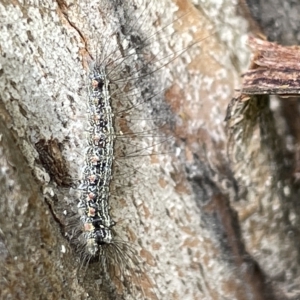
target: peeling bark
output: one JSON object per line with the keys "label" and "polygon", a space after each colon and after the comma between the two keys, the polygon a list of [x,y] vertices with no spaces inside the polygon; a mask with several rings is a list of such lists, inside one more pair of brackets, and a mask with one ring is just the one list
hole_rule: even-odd
{"label": "peeling bark", "polygon": [[[299,242],[298,206],[297,201],[299,190],[299,184],[295,179],[293,172],[295,160],[284,141],[283,130],[274,116],[275,112],[271,110],[269,94],[277,94],[288,97],[298,93],[297,80],[297,72],[292,69],[297,69],[297,63],[292,63],[299,51],[298,47],[285,47],[252,38],[250,44],[255,53],[252,62],[252,68],[243,75],[243,82],[240,94],[232,100],[228,108],[226,119],[230,141],[228,151],[234,176],[237,180],[239,185],[244,187],[244,194],[240,191],[239,202],[233,205],[238,212],[241,226],[248,250],[257,260],[267,274],[280,286],[282,291],[288,299],[296,299],[299,295],[298,291],[299,277]],[[282,98],[281,101],[291,101],[287,98]]]}

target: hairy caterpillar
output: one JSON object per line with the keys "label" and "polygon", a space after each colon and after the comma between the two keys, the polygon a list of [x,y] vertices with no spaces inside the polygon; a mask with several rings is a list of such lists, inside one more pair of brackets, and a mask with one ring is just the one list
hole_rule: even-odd
{"label": "hairy caterpillar", "polygon": [[[122,51],[115,51],[116,46],[109,48],[111,40],[97,41],[102,46],[101,51],[96,50],[96,59],[89,71],[91,92],[88,108],[90,113],[91,132],[89,136],[89,146],[85,160],[83,192],[80,197],[79,207],[82,217],[82,222],[75,234],[80,254],[87,261],[100,260],[100,268],[113,268],[112,277],[116,274],[117,281],[121,282],[122,289],[127,289],[138,298],[137,292],[132,292],[130,285],[137,285],[138,289],[142,290],[141,295],[145,293],[141,284],[142,275],[151,289],[150,279],[142,266],[138,255],[129,243],[121,237],[124,235],[116,225],[117,235],[113,227],[115,223],[111,219],[109,206],[116,207],[126,191],[126,198],[143,203],[147,197],[142,194],[135,200],[134,187],[128,190],[128,183],[138,180],[141,172],[148,172],[144,164],[149,166],[149,153],[156,160],[156,145],[161,145],[166,139],[158,129],[168,120],[170,114],[167,107],[161,99],[164,87],[156,83],[152,73],[159,74],[159,69],[186,50],[182,44],[175,48],[175,52],[170,54],[163,54],[159,52],[151,56],[149,50],[154,42],[165,41],[169,33],[155,32],[152,39],[143,36],[140,26],[148,21],[146,16],[137,20],[132,20],[121,28],[121,32],[109,34],[110,40],[115,38]],[[95,177],[101,177],[100,172],[99,160],[92,165],[91,160],[101,156],[94,153],[103,149],[105,153],[101,159],[105,160],[105,165],[102,169],[103,177],[109,178],[107,183],[95,184]],[[101,120],[99,106],[105,106],[106,111],[101,115],[105,118],[106,125],[96,125]],[[103,147],[98,145],[101,134],[111,139]],[[115,156],[114,170],[110,170],[113,156]],[[182,12],[178,20],[179,24],[185,18]],[[143,112],[148,108],[154,112],[148,115]],[[116,178],[110,187],[111,173]],[[130,180],[124,180],[124,174],[129,174]],[[112,124],[114,114],[117,124]],[[127,219],[135,218],[129,213]],[[112,149],[115,142],[116,154]],[[120,222],[126,225],[128,219]],[[146,9],[152,8],[148,3]],[[133,9],[129,7],[127,14]],[[92,114],[98,110],[97,116]],[[176,21],[169,23],[175,25]],[[149,296],[156,298],[155,294]],[[114,135],[117,139],[113,142]],[[142,114],[146,115],[141,119]],[[97,139],[96,145],[93,143]],[[159,213],[164,216],[164,212]]]}
{"label": "hairy caterpillar", "polygon": [[[147,148],[154,154],[155,143],[159,143],[161,137],[153,127],[152,123],[156,122],[156,126],[161,121],[149,116],[146,122],[151,125],[146,130],[141,127],[137,131],[132,131],[131,124],[132,120],[138,123],[138,119],[134,120],[134,110],[143,110],[148,101],[154,108],[154,100],[161,96],[161,91],[156,91],[151,87],[152,83],[150,78],[152,69],[151,62],[157,60],[152,58],[149,62],[140,61],[136,58],[143,56],[148,44],[138,36],[138,32],[134,33],[130,32],[124,35],[130,38],[138,38],[137,42],[131,40],[131,45],[125,45],[119,53],[115,50],[107,55],[105,50],[92,66],[89,75],[90,86],[89,99],[89,147],[86,152],[86,162],[83,173],[84,178],[81,187],[84,191],[81,195],[78,205],[81,217],[83,229],[79,230],[75,235],[77,240],[80,244],[81,257],[88,261],[96,259],[101,262],[100,266],[107,271],[113,281],[113,276],[119,273],[116,277],[122,284],[126,283],[126,289],[131,290],[131,285],[141,285],[141,276],[144,276],[137,254],[129,244],[116,236],[112,228],[115,224],[110,215],[110,207],[118,198],[111,200],[117,192],[117,188],[124,193],[127,184],[124,180],[116,189],[117,184],[111,185],[112,174],[118,179],[123,177],[127,166],[117,160],[120,157],[138,160],[148,152]],[[146,147],[142,144],[145,138],[150,139],[151,145]],[[132,72],[127,70],[129,64],[136,65]],[[131,177],[136,177],[136,170],[130,168]],[[146,297],[142,287],[138,286],[142,291],[142,296]],[[137,90],[137,82],[139,82],[140,91]],[[117,295],[111,296],[112,290],[110,289],[109,293],[111,298]],[[156,295],[152,294],[151,298],[156,299]],[[112,274],[108,269],[113,269]],[[133,297],[139,297],[135,293]]]}

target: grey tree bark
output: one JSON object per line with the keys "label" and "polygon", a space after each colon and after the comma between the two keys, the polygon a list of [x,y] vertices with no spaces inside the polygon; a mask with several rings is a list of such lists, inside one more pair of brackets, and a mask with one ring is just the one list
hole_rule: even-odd
{"label": "grey tree bark", "polygon": [[[288,297],[286,287],[298,284],[289,274],[298,274],[298,245],[288,237],[281,243],[286,219],[278,219],[283,201],[264,188],[264,179],[271,175],[269,160],[262,155],[253,165],[246,164],[246,173],[239,177],[243,164],[230,161],[232,152],[227,153],[227,139],[224,119],[227,106],[249,61],[249,51],[247,47],[247,21],[236,13],[238,5],[228,0],[207,3],[203,1],[116,1],[49,1],[2,2],[0,6],[1,30],[0,40],[1,52],[0,96],[1,118],[1,186],[0,223],[1,299],[154,299],[284,299]],[[68,221],[72,212],[76,214],[77,182],[85,159],[83,154],[86,146],[88,67],[93,59],[107,55],[114,60],[130,43],[134,45],[144,40],[142,56],[136,48],[128,62],[129,75],[140,62],[145,66],[146,73],[142,87],[137,83],[129,100],[149,93],[158,97],[149,97],[132,113],[129,131],[136,133],[135,140],[143,151],[115,164],[118,170],[111,199],[112,214],[117,223],[115,231],[118,237],[130,245],[141,264],[136,268],[140,274],[132,279],[136,289],[127,289],[115,283],[117,292],[107,291],[100,264],[81,269],[80,258],[68,240]],[[272,211],[274,219],[266,221],[265,216]],[[116,143],[116,156],[124,150]],[[161,129],[157,120],[167,120]],[[130,143],[125,150],[129,153],[132,149]],[[285,274],[283,279],[277,274]],[[260,170],[263,174],[256,177]]]}

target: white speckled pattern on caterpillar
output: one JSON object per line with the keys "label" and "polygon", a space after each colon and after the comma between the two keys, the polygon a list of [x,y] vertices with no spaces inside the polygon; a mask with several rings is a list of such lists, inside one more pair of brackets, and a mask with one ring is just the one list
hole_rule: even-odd
{"label": "white speckled pattern on caterpillar", "polygon": [[90,82],[89,91],[89,124],[90,122],[88,147],[86,153],[85,165],[83,168],[82,181],[79,188],[82,192],[78,206],[81,222],[83,223],[84,237],[86,241],[87,252],[94,256],[99,252],[99,245],[106,243],[111,243],[112,239],[111,227],[115,225],[109,214],[109,205],[110,185],[112,174],[112,164],[114,152],[114,139],[115,137],[113,123],[113,117],[110,100],[109,86],[109,82],[106,76],[104,68],[93,67],[89,77]]}

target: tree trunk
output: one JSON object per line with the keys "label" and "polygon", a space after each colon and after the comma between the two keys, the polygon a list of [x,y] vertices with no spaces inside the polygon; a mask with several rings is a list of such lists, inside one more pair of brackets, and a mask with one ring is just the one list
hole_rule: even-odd
{"label": "tree trunk", "polygon": [[[249,51],[246,45],[247,21],[236,13],[238,7],[228,0],[224,0],[215,5],[206,1],[133,1],[98,1],[21,3],[16,1],[11,4],[0,3],[1,31],[0,39],[1,53],[0,105],[1,111],[1,156],[0,257],[2,262],[0,295],[2,299],[286,299],[285,288],[294,282],[286,277],[299,269],[297,243],[287,237],[281,245],[280,238],[286,231],[287,219],[275,217],[281,213],[274,210],[274,191],[264,187],[265,178],[272,175],[267,157],[252,157],[254,164],[246,164],[244,177],[239,177],[242,161],[230,161],[235,150],[227,140],[224,118],[227,106],[240,84],[240,75],[249,62]],[[82,259],[83,253],[71,237],[80,224],[77,205],[79,195],[78,184],[86,157],[88,121],[89,73],[95,61],[106,64],[110,79],[116,132],[113,176],[110,199],[111,213],[116,223],[113,230],[114,236],[125,245],[114,269],[106,270],[102,259],[88,262]],[[264,173],[254,180],[260,169]],[[266,220],[272,210],[274,218]],[[282,199],[276,205],[285,205]],[[279,278],[283,271],[286,279]],[[278,282],[282,283],[281,289],[276,286]],[[256,194],[255,184],[260,184]]]}

